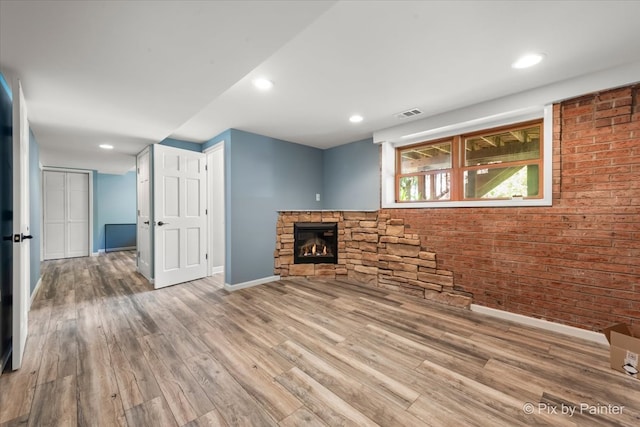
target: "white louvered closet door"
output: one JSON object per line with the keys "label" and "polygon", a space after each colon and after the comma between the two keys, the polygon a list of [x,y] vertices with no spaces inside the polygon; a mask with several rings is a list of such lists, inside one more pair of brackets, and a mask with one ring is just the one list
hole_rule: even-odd
{"label": "white louvered closet door", "polygon": [[43,173],[43,226],[44,260],[86,256],[90,255],[89,242],[89,177],[87,173],[82,172],[52,171],[46,169]]}

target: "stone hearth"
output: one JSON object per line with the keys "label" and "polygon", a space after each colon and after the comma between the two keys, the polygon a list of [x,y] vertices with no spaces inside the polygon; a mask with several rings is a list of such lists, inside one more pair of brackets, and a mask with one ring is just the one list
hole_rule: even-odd
{"label": "stone hearth", "polygon": [[[281,211],[278,218],[274,269],[274,273],[284,278],[291,277],[323,278],[328,279],[342,278],[396,291],[417,297],[457,306],[468,307],[472,299],[470,294],[455,288],[452,271],[438,269],[436,254],[427,250],[422,246],[418,235],[408,233],[402,219],[392,219],[389,214],[365,211]],[[294,225],[298,222],[335,222],[338,226],[338,264],[294,264]]]}

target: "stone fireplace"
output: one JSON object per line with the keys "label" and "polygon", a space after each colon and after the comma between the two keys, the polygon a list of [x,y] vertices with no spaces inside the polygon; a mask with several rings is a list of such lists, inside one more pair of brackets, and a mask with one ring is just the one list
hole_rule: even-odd
{"label": "stone fireplace", "polygon": [[[274,273],[282,278],[291,277],[350,280],[381,288],[398,291],[411,296],[457,306],[469,307],[473,296],[455,285],[453,272],[438,268],[435,253],[422,246],[419,236],[411,232],[402,219],[396,219],[381,211],[280,211],[276,227],[276,247],[274,253]],[[335,243],[328,243],[335,237]],[[331,252],[335,257],[328,257]]]}
{"label": "stone fireplace", "polygon": [[315,264],[324,263],[337,264],[338,259],[337,242],[338,231],[336,223],[313,222],[315,223],[299,222],[294,224],[294,250],[293,254],[294,260],[294,264],[303,264],[310,263]]}

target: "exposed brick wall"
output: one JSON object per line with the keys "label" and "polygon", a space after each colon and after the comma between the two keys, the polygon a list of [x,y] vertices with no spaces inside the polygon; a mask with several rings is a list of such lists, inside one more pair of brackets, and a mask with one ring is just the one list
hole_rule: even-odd
{"label": "exposed brick wall", "polygon": [[473,303],[597,331],[615,322],[640,323],[640,84],[575,98],[554,106],[553,178],[553,206],[524,208],[463,208],[382,210],[395,218],[404,218],[407,232],[419,234],[424,249],[437,253],[439,268],[453,271],[456,287],[473,294]]}

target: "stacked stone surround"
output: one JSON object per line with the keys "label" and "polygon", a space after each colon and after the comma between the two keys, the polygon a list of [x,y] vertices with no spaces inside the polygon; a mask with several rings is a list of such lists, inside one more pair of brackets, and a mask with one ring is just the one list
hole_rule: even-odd
{"label": "stacked stone surround", "polygon": [[[276,248],[274,253],[275,263],[274,273],[282,277],[298,277],[331,279],[336,278],[348,279],[378,287],[401,292],[416,297],[462,307],[469,307],[472,295],[454,287],[454,277],[451,271],[439,269],[437,265],[436,254],[425,249],[421,244],[420,237],[416,234],[407,233],[403,219],[392,218],[390,214],[374,211],[281,211],[276,226]],[[338,227],[338,264],[294,264],[293,256],[294,244],[294,226],[295,222],[336,222]]]}

